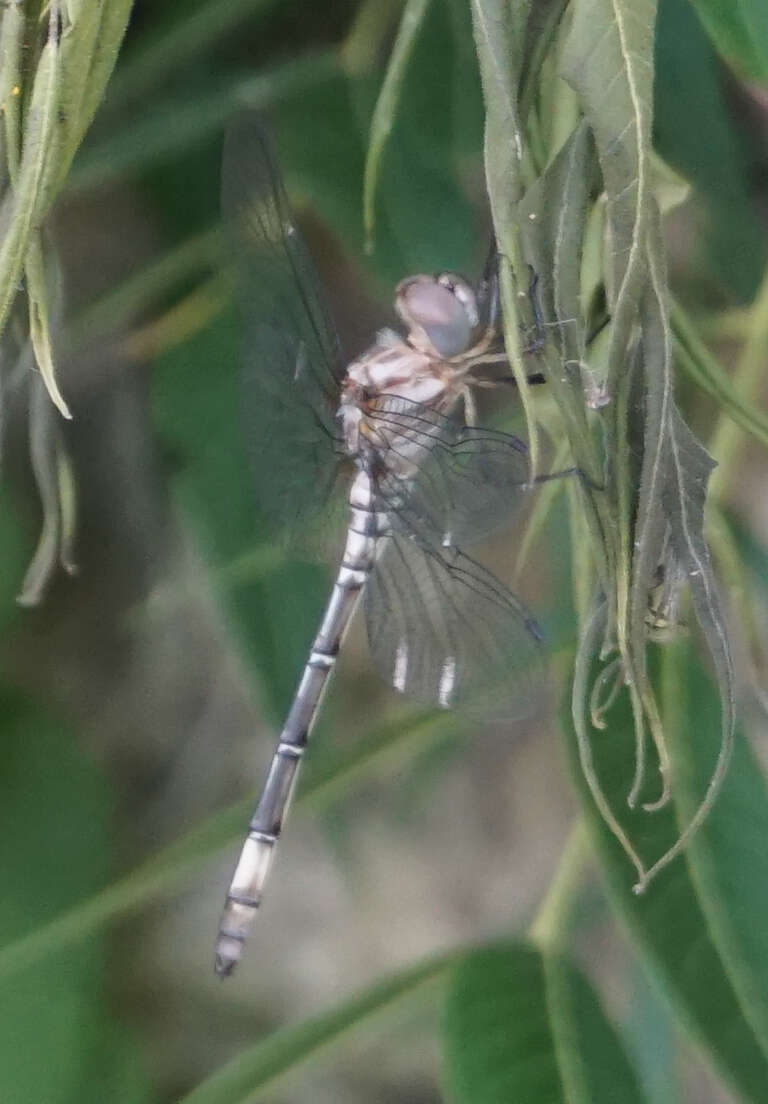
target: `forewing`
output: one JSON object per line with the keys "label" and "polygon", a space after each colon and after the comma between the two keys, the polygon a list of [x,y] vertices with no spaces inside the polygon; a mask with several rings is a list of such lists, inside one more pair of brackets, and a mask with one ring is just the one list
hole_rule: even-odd
{"label": "forewing", "polygon": [[463,425],[427,407],[399,397],[385,396],[370,404],[368,418],[387,447],[384,451],[385,466],[376,478],[378,508],[389,513],[392,527],[406,533],[415,533],[422,542],[440,547],[450,545],[467,546],[482,540],[504,525],[518,505],[529,478],[527,447],[517,437],[499,431]]}
{"label": "forewing", "polygon": [[541,687],[543,671],[541,635],[534,619],[521,602],[490,573],[453,547],[441,553],[407,537],[395,533],[387,539],[365,591],[366,616],[371,653],[384,678],[399,691],[424,702],[448,708],[458,708],[489,719],[514,720],[530,713]]}
{"label": "forewing", "polygon": [[339,453],[335,417],[344,367],[335,328],[323,301],[315,268],[289,205],[277,164],[262,126],[253,116],[243,116],[233,123],[225,138],[222,175],[222,211],[237,278],[237,294],[243,329],[243,413],[260,506],[273,524],[293,526],[323,504],[335,477]]}

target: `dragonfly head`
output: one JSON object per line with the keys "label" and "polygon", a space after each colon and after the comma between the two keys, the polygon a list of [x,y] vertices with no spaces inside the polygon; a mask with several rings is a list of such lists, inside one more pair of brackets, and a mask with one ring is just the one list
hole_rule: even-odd
{"label": "dragonfly head", "polygon": [[479,318],[475,294],[471,286],[462,278],[452,273],[441,273],[435,276],[417,275],[401,281],[396,288],[395,307],[400,317],[409,330],[409,338],[416,348],[442,358],[458,357],[470,347]]}

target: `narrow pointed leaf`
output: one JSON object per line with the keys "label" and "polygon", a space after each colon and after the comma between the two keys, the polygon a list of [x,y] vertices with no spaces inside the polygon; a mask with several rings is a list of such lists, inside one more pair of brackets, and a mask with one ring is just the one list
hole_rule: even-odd
{"label": "narrow pointed leaf", "polygon": [[621,1045],[588,981],[565,960],[549,957],[526,945],[509,943],[476,951],[455,968],[447,997],[444,1024],[444,1080],[450,1104],[508,1104],[512,1101],[554,1104],[587,1104],[609,1100],[614,1104],[639,1104],[643,1099],[637,1080]]}
{"label": "narrow pointed leaf", "polygon": [[[567,378],[576,394],[569,399],[583,405],[580,370],[583,358],[586,338],[580,295],[581,258],[586,225],[590,187],[594,177],[594,144],[589,128],[582,122],[546,171],[527,191],[518,209],[525,259],[532,265],[537,277],[536,292],[546,325],[552,332],[553,341],[560,351]],[[556,389],[561,381],[557,377],[552,383]]]}
{"label": "narrow pointed leaf", "polygon": [[529,5],[529,12],[525,25],[525,38],[522,54],[522,64],[519,84],[520,116],[524,123],[534,95],[541,66],[554,39],[559,24],[567,5],[567,0],[534,0]]}
{"label": "narrow pointed leaf", "polygon": [[719,407],[726,413],[743,429],[764,446],[768,448],[768,415],[741,395],[717,357],[711,353],[696,332],[691,322],[681,307],[672,303],[670,319],[675,341],[676,358],[682,370],[700,387],[717,400]]}
{"label": "narrow pointed leaf", "polygon": [[80,3],[73,6],[72,18],[65,25],[59,42],[61,71],[58,114],[54,140],[49,155],[44,184],[41,190],[41,209],[46,210],[50,207],[70,166],[72,159],[90,119],[83,121],[83,105],[101,20],[105,9],[103,4]]}
{"label": "narrow pointed leaf", "polygon": [[2,125],[4,133],[4,149],[6,164],[11,182],[16,182],[19,166],[21,129],[21,98],[23,41],[25,29],[24,13],[21,2],[14,2],[7,5],[1,15],[0,32],[0,103],[2,107]]}
{"label": "narrow pointed leaf", "polygon": [[116,104],[123,107],[126,102],[148,94],[152,88],[168,79],[169,74],[186,66],[195,58],[213,47],[216,42],[235,28],[239,22],[254,17],[255,13],[267,15],[275,0],[208,0],[185,11],[183,18],[174,20],[170,28],[154,34],[147,34],[148,41],[143,41],[128,53],[110,87],[109,108]]}
{"label": "narrow pointed leaf", "polygon": [[[768,930],[764,921],[768,904],[768,855],[764,844],[768,830],[768,788],[760,765],[743,731],[735,742],[732,761],[722,791],[706,823],[688,847],[687,858],[708,923],[751,1026],[768,1053]],[[722,742],[718,693],[688,642],[665,656],[665,702],[668,714],[677,722],[669,728],[675,774],[675,795],[682,825],[691,820],[707,787]],[[686,738],[689,733],[695,733],[695,739]]]}
{"label": "narrow pointed leaf", "polygon": [[523,271],[516,210],[523,188],[521,173],[524,145],[518,98],[522,59],[521,54],[528,12],[518,0],[471,0],[474,34],[480,69],[486,112],[484,140],[486,179],[497,244],[502,259],[500,265],[500,296],[504,325],[505,346],[526,418],[532,475],[538,471],[539,438],[530,389],[523,367],[515,279],[521,280]]}
{"label": "narrow pointed leaf", "polygon": [[[0,814],[0,861],[3,871],[3,891],[0,903],[0,940],[5,943],[22,936],[28,926],[43,922],[52,910],[66,909],[78,897],[92,892],[102,883],[108,864],[108,791],[98,773],[76,750],[76,743],[64,727],[18,695],[0,691],[0,725],[3,753],[0,763],[0,790],[3,796]],[[103,1002],[100,978],[102,951],[98,941],[90,941],[59,958],[6,982],[0,990],[0,1098],[4,1101],[58,1101],[92,1099],[82,1092],[82,1077],[97,1052],[105,1058],[102,1025],[110,1019]],[[55,826],[40,810],[56,809]]]}
{"label": "narrow pointed leaf", "polygon": [[6,194],[0,207],[0,332],[4,325],[17,290],[17,285],[24,264],[27,247],[35,216],[39,214],[40,191],[48,152],[55,123],[58,92],[59,61],[57,44],[51,36],[43,48],[35,76],[30,105],[25,122],[22,156],[15,184]]}
{"label": "narrow pointed leaf", "polygon": [[54,413],[41,379],[33,377],[30,386],[31,391],[29,425],[29,439],[31,463],[39,495],[42,512],[42,525],[36,549],[25,575],[17,601],[23,606],[34,606],[40,602],[59,561],[61,522],[57,460],[56,428],[53,423]]}
{"label": "narrow pointed leaf", "polygon": [[408,63],[417,37],[423,24],[426,13],[431,0],[407,0],[373,114],[364,174],[363,193],[363,211],[364,227],[368,249],[372,250],[375,227],[375,201],[382,153],[393,127]]}
{"label": "narrow pointed leaf", "polygon": [[[645,679],[645,646],[647,631],[645,621],[648,605],[648,596],[654,574],[661,560],[666,524],[662,504],[662,493],[665,487],[669,460],[669,430],[673,400],[673,385],[671,359],[671,338],[665,300],[666,268],[660,243],[661,235],[658,212],[653,211],[653,233],[647,246],[650,280],[642,305],[641,373],[633,384],[643,400],[627,403],[629,417],[640,423],[631,428],[642,450],[637,497],[634,506],[634,535],[631,559],[631,588],[628,633],[637,678]],[[633,473],[629,472],[629,484],[634,482]]]}
{"label": "narrow pointed leaf", "polygon": [[420,964],[389,977],[331,1011],[275,1033],[247,1049],[184,1097],[183,1104],[242,1104],[261,1098],[263,1091],[272,1085],[276,1079],[308,1059],[315,1053],[390,1004],[416,990],[425,983],[443,974],[456,956],[447,955]]}
{"label": "narrow pointed leaf", "polygon": [[572,26],[563,52],[562,75],[578,91],[587,120],[595,136],[608,202],[608,222],[610,230],[611,271],[607,289],[613,317],[610,359],[613,375],[621,371],[645,271],[645,234],[651,188],[651,125],[653,98],[653,40],[656,11],[655,0],[574,0]]}
{"label": "narrow pointed leaf", "polygon": [[[548,381],[568,429],[568,438],[576,465],[598,486],[602,481],[602,472],[586,419],[582,371],[584,360],[586,333],[581,301],[581,275],[582,255],[587,223],[589,194],[596,170],[594,144],[589,128],[583,122],[539,179],[529,187],[517,208],[524,256],[537,276],[536,293],[542,311],[547,339],[543,355],[546,359]],[[585,485],[594,553],[599,557],[605,553],[599,498]],[[603,563],[601,575],[607,579],[608,567]]]}
{"label": "narrow pointed leaf", "polygon": [[[734,125],[732,102],[721,64],[690,0],[664,0],[659,9],[656,44],[654,143],[661,155],[690,181],[697,191],[697,202],[706,212],[700,231],[692,243],[695,252],[689,262],[729,291],[728,296],[743,304],[753,298],[762,279],[768,257],[768,242],[752,176],[753,154],[738,125]],[[724,10],[734,11],[738,5],[724,0]],[[705,120],[706,142],[701,141],[702,124]]]}
{"label": "narrow pointed leaf", "polygon": [[742,78],[768,84],[768,9],[763,0],[738,0],[737,4],[729,0],[692,0],[693,5],[720,55],[728,61]]}
{"label": "narrow pointed leaf", "polygon": [[688,830],[694,830],[709,810],[710,802],[716,798],[724,777],[733,743],[735,727],[735,693],[733,663],[727,626],[709,553],[704,536],[704,506],[708,480],[715,463],[684,422],[677,409],[673,407],[669,430],[669,469],[663,502],[676,562],[687,578],[698,623],[707,645],[714,667],[720,696],[721,734],[720,750],[707,791],[707,798],[693,816]]}
{"label": "narrow pointed leaf", "polygon": [[163,163],[205,141],[210,135],[223,130],[227,121],[237,109],[251,108],[257,111],[274,106],[292,95],[307,97],[313,87],[327,81],[339,72],[338,58],[329,52],[286,61],[245,80],[240,76],[221,86],[207,89],[197,97],[172,95],[152,105],[152,109],[130,126],[93,144],[86,144],[69,177],[68,188],[74,191],[96,188],[125,176],[137,174],[156,163]]}
{"label": "narrow pointed leaf", "polygon": [[35,233],[30,239],[26,262],[27,292],[29,304],[30,338],[39,370],[49,396],[51,400],[65,419],[71,419],[72,415],[57,382],[51,333],[49,297],[43,258],[43,245],[39,234]]}
{"label": "narrow pointed leaf", "polygon": [[108,82],[116,63],[133,5],[133,0],[105,0],[101,10],[101,17],[98,32],[91,55],[88,79],[81,102],[79,144],[91,122],[102,99]]}
{"label": "narrow pointed leaf", "polygon": [[[572,740],[566,744],[572,767],[572,775],[611,901],[682,1025],[696,1038],[724,1075],[747,1101],[761,1102],[768,1073],[766,1054],[745,1012],[726,963],[714,939],[683,853],[639,895],[633,892],[634,875],[623,848],[609,827],[591,792]],[[626,801],[628,784],[633,772],[635,747],[633,716],[626,695],[622,695],[606,717],[607,727],[603,732],[589,728],[588,718],[583,718],[583,733],[592,749],[592,764],[602,790],[622,829],[634,842],[645,864],[675,845],[681,830],[671,807],[652,813],[628,809]],[[673,736],[676,747],[685,740],[685,755],[696,755],[697,730],[685,719],[684,728]],[[597,632],[593,635],[592,670],[597,671],[601,635]],[[594,675],[587,669],[582,678],[590,685]],[[712,760],[708,756],[705,769],[712,771]]]}

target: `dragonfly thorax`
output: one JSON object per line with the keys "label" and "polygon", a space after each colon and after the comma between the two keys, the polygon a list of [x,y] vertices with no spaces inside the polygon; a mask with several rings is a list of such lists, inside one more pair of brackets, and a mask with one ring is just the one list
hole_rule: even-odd
{"label": "dragonfly thorax", "polygon": [[432,403],[439,399],[446,386],[439,369],[440,360],[417,349],[393,331],[385,330],[379,334],[374,345],[349,365],[342,386],[342,400],[358,402],[381,395],[394,394],[419,402]]}
{"label": "dragonfly thorax", "polygon": [[[384,331],[373,346],[349,365],[342,386],[338,416],[347,453],[353,458],[370,449],[372,431],[366,420],[366,414],[384,396],[395,396],[438,409],[448,409],[455,403],[458,393],[455,371],[443,371],[443,362],[416,349],[393,331]],[[361,442],[361,433],[365,440]]]}

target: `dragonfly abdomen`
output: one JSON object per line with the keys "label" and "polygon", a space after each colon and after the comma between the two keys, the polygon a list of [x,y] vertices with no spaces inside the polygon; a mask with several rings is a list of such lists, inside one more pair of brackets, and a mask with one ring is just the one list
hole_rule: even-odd
{"label": "dragonfly abdomen", "polygon": [[280,735],[261,797],[252,819],[227,895],[216,946],[215,969],[221,978],[230,975],[240,959],[245,941],[260,904],[277,843],[296,785],[301,760],[352,615],[375,562],[384,516],[375,512],[370,479],[361,471],[354,481],[350,495],[350,522],[343,558],[320,627],[305,665],[293,703]]}

